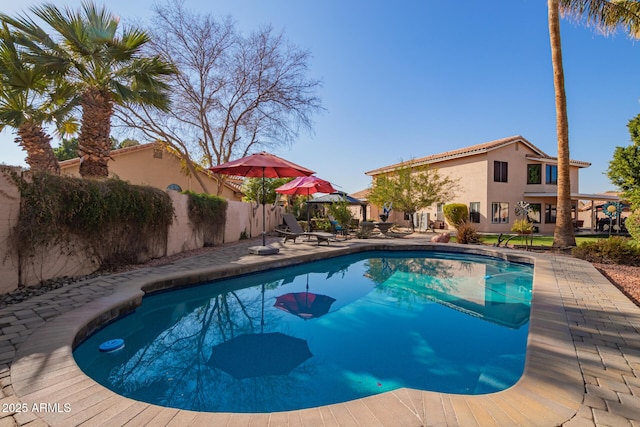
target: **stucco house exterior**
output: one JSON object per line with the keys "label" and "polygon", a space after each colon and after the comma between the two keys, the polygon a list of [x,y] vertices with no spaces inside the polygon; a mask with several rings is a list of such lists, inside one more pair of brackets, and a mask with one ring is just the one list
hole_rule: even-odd
{"label": "stucco house exterior", "polygon": [[[218,181],[205,171],[200,172],[200,177],[207,187],[207,191],[203,190],[197,179],[185,173],[181,165],[181,160],[178,156],[163,148],[161,144],[147,143],[111,151],[110,155],[112,159],[108,164],[110,177],[115,177],[135,185],[147,185],[165,190],[169,188],[179,190],[189,190],[199,193],[217,194]],[[242,201],[241,181],[230,179],[225,182],[221,196],[229,200]],[[60,162],[61,174],[79,177],[80,158]]]}
{"label": "stucco house exterior", "polygon": [[[516,213],[516,203],[523,201],[529,204],[528,216],[540,233],[552,233],[555,227],[557,192],[557,158],[548,155],[523,137],[518,135],[492,141],[438,154],[431,155],[383,167],[366,172],[374,180],[380,176],[411,164],[415,166],[427,165],[431,168],[437,168],[439,173],[458,180],[460,189],[454,198],[446,203],[464,203],[469,208],[470,216],[469,220],[475,224],[479,232],[498,233],[509,233],[515,220],[524,218]],[[570,165],[571,196],[574,206],[573,217],[577,219],[577,208],[579,200],[617,200],[617,196],[580,194],[579,189],[579,169],[591,166],[588,162],[571,160]],[[436,222],[438,228],[452,227],[446,223],[442,210],[443,204],[438,204],[418,213],[413,223],[421,230],[425,230],[430,220]],[[408,218],[401,212],[393,212],[390,220],[400,224],[408,224]],[[373,208],[371,213],[374,218],[378,215]]]}

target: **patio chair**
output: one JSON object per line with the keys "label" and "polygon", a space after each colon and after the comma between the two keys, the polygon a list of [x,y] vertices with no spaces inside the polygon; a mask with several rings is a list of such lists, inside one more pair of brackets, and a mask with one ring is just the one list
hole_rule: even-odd
{"label": "patio chair", "polygon": [[276,231],[284,236],[284,243],[291,239],[295,244],[296,238],[301,236],[314,237],[317,239],[318,246],[322,242],[326,242],[328,246],[330,242],[335,237],[331,233],[321,232],[305,232],[292,214],[284,214],[283,219],[289,230],[276,229]]}
{"label": "patio chair", "polygon": [[348,233],[348,229],[346,229],[339,224],[339,223],[333,216],[329,215],[328,218],[331,225],[331,228],[333,232],[334,236],[337,236],[338,234],[345,235],[345,237]]}

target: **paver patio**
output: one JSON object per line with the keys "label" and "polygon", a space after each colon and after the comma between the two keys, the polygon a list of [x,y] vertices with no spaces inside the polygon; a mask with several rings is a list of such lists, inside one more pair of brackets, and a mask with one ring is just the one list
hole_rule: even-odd
{"label": "paver patio", "polygon": [[[314,242],[282,243],[281,239],[270,238],[270,244],[280,247],[280,254],[267,256],[250,255],[247,248],[257,242],[247,241],[223,246],[210,253],[183,259],[167,265],[88,279],[0,310],[0,426],[143,425],[308,426],[412,426],[435,425],[465,426],[556,426],[640,426],[640,309],[587,262],[560,255],[532,253],[508,249],[449,244],[433,244],[425,237],[406,239],[353,239],[319,247]],[[532,258],[535,263],[534,286],[525,372],[518,384],[501,392],[478,396],[456,395],[402,389],[350,402],[305,410],[268,414],[202,413],[161,407],[139,402],[114,394],[84,375],[73,361],[71,352],[75,337],[137,304],[145,291],[155,290],[362,250],[385,248],[389,246],[471,251],[503,257]]]}

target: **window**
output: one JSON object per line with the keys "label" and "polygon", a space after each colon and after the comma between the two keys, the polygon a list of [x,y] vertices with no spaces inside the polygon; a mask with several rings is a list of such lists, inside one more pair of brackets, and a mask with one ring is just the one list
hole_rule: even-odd
{"label": "window", "polygon": [[541,184],[541,164],[528,164],[527,167],[527,184]]}
{"label": "window", "polygon": [[443,203],[438,203],[437,206],[436,220],[439,221],[444,221],[445,218],[444,217],[443,208],[445,204]]}
{"label": "window", "polygon": [[508,174],[508,162],[494,161],[494,182],[508,182],[507,178]]}
{"label": "window", "polygon": [[531,203],[529,205],[528,218],[531,222],[536,223],[541,223],[541,214],[542,208],[541,204],[537,203]]}
{"label": "window", "polygon": [[470,219],[469,217],[470,222],[475,223],[480,223],[480,202],[470,202],[469,207],[469,213]]}
{"label": "window", "polygon": [[557,166],[555,165],[546,165],[546,184],[552,184],[557,185]]}
{"label": "window", "polygon": [[545,216],[545,222],[548,223],[556,223],[556,205],[546,205]]}
{"label": "window", "polygon": [[505,202],[492,202],[492,223],[509,223],[509,204]]}

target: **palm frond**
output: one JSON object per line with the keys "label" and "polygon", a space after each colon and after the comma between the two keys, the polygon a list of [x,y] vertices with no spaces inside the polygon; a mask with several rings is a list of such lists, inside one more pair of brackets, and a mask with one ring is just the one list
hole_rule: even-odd
{"label": "palm frond", "polygon": [[585,20],[587,25],[592,27],[604,34],[611,34],[620,30],[634,38],[640,38],[640,2],[632,0],[560,0],[560,8],[563,15],[572,17],[578,20]]}
{"label": "palm frond", "polygon": [[119,18],[112,14],[104,7],[98,8],[96,4],[85,0],[82,4],[82,10],[84,13],[85,23],[89,37],[98,43],[113,40],[116,36],[117,29],[119,24]]}

